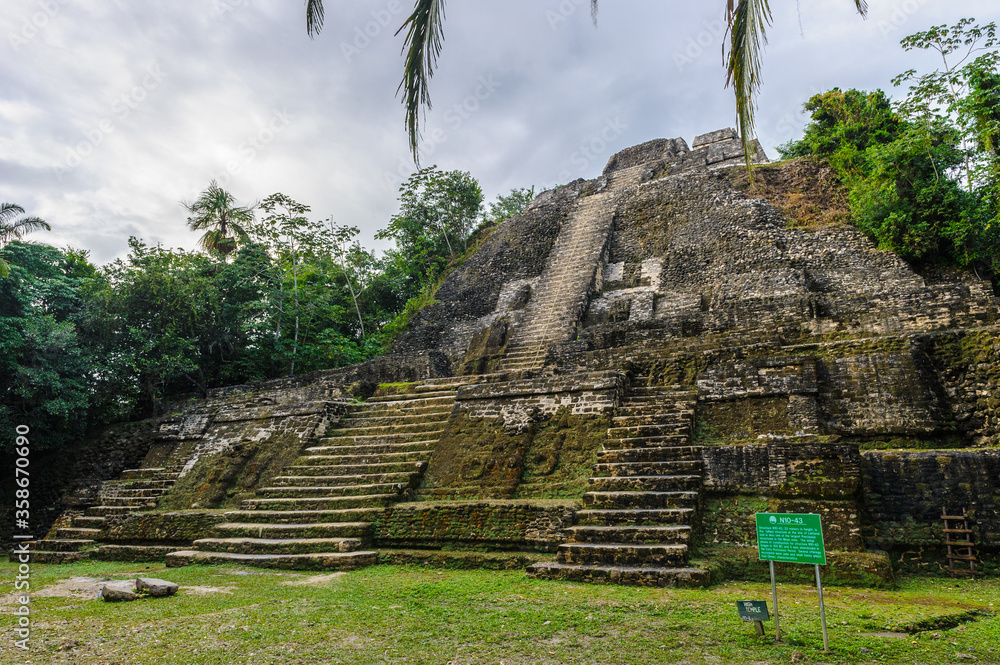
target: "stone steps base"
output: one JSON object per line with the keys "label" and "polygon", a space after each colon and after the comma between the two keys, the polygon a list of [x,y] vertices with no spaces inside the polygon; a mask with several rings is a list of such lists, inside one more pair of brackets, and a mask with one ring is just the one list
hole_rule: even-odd
{"label": "stone steps base", "polygon": [[640,586],[688,588],[697,587],[707,587],[710,583],[711,577],[708,571],[696,568],[675,568],[575,565],[545,562],[528,566],[527,573],[529,578]]}
{"label": "stone steps base", "polygon": [[227,564],[266,568],[293,570],[351,570],[375,564],[378,558],[375,551],[364,551],[344,553],[336,552],[305,554],[242,554],[223,552],[204,552],[189,550],[182,550],[167,554],[165,558],[167,567],[178,567],[195,564],[207,565],[214,564]]}

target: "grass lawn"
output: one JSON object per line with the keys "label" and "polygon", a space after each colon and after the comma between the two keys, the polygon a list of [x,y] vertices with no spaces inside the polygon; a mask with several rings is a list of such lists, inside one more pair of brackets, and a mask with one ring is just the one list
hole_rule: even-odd
{"label": "grass lawn", "polygon": [[[32,631],[29,652],[14,647],[16,564],[0,563],[0,663],[76,663],[125,664],[404,663],[502,664],[541,663],[834,663],[1000,663],[1000,580],[905,579],[894,592],[832,587],[825,591],[831,651],[823,654],[816,590],[804,585],[778,585],[784,643],[773,643],[773,623],[767,623],[768,636],[757,639],[751,626],[738,621],[735,600],[771,600],[767,584],[730,583],[704,590],[647,589],[528,580],[522,572],[464,571],[385,566],[332,575],[213,566],[166,569],[160,565],[86,562],[62,566],[32,564]],[[168,579],[182,586],[176,597],[113,604],[86,598],[87,578],[127,579],[137,574]]]}

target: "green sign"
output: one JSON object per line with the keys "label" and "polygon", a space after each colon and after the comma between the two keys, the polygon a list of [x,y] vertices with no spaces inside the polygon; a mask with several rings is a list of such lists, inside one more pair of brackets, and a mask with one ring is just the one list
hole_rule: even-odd
{"label": "green sign", "polygon": [[769,616],[766,601],[736,601],[739,616],[742,620],[747,622],[752,621],[769,621]]}
{"label": "green sign", "polygon": [[758,540],[759,558],[763,560],[797,563],[827,565],[820,515],[814,514],[786,514],[756,513],[756,527]]}

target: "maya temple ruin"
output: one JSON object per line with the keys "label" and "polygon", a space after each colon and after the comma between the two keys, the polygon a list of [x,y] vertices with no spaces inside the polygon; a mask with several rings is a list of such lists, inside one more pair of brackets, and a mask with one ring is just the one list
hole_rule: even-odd
{"label": "maya temple ruin", "polygon": [[[118,425],[80,443],[76,457],[63,463],[55,521],[46,537],[31,543],[34,561],[56,563],[84,559],[166,562],[167,566],[229,562],[271,568],[333,570],[388,563],[525,570],[531,577],[659,586],[700,586],[731,578],[756,579],[768,573],[757,555],[753,515],[759,511],[821,514],[829,562],[823,579],[876,586],[891,583],[895,571],[996,570],[1000,545],[1000,305],[990,284],[971,273],[914,267],[826,214],[837,195],[828,167],[802,160],[769,165],[758,144],[751,159],[762,164],[748,180],[742,143],[731,129],[685,139],[655,140],[618,152],[597,179],[576,181],[538,195],[525,212],[502,222],[463,265],[451,273],[386,355],[361,364],[292,378],[212,390],[207,398],[180,402],[159,418]],[[963,517],[974,559],[949,558],[944,515]]]}

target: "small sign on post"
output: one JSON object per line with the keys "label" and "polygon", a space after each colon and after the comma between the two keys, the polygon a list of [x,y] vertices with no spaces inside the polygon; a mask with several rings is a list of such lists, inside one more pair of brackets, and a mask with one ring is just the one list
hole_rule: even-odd
{"label": "small sign on post", "polygon": [[820,516],[816,514],[768,513],[755,514],[758,541],[759,559],[769,561],[774,605],[776,640],[780,641],[780,635],[774,567],[774,561],[796,563],[813,564],[815,568],[823,637],[824,650],[829,652],[829,647],[821,579],[819,566],[827,563]]}
{"label": "small sign on post", "polygon": [[737,601],[738,616],[745,622],[753,622],[758,636],[764,636],[763,621],[768,621],[770,617],[768,613],[766,601]]}

